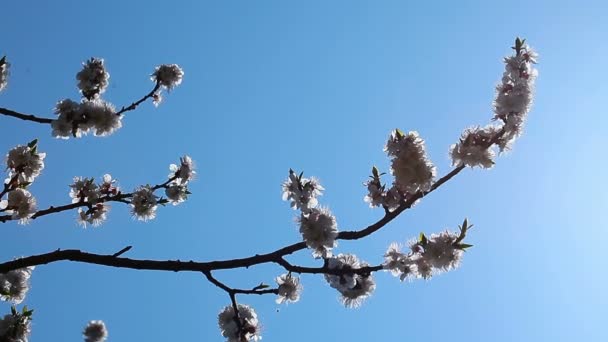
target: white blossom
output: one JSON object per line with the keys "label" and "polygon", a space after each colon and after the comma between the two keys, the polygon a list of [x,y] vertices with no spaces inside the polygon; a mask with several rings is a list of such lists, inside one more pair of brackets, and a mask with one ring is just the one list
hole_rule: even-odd
{"label": "white blossom", "polygon": [[195,166],[194,162],[190,156],[186,155],[180,158],[180,165],[172,164],[170,165],[170,169],[171,173],[169,174],[169,178],[177,177],[173,182],[179,185],[186,185],[189,181],[193,179],[196,173],[195,170]]}
{"label": "white blossom", "polygon": [[106,203],[97,203],[89,209],[85,210],[81,208],[78,209],[78,215],[77,222],[85,228],[89,224],[95,227],[101,225],[107,218],[107,214],[110,210],[110,206]]}
{"label": "white blossom", "polygon": [[249,305],[239,304],[237,306],[240,324],[243,330],[239,333],[239,329],[235,317],[234,309],[232,305],[227,306],[222,310],[218,316],[218,323],[222,336],[225,337],[227,342],[257,341],[261,340],[260,331],[260,324],[258,320],[257,315],[254,310]]}
{"label": "white blossom", "polygon": [[391,172],[395,176],[394,184],[398,189],[404,193],[414,194],[419,191],[429,191],[436,173],[435,168],[427,157],[424,144],[424,140],[420,138],[417,132],[410,132],[405,134],[399,130],[394,130],[389,137],[385,150],[390,157],[392,157]]}
{"label": "white blossom", "polygon": [[98,186],[99,192],[103,195],[109,195],[113,196],[117,195],[120,191],[119,187],[116,184],[116,180],[112,178],[113,177],[109,174],[105,174],[102,178],[102,183]]}
{"label": "white blossom", "polygon": [[291,272],[280,276],[275,279],[278,285],[278,297],[275,301],[279,304],[286,302],[291,302],[293,303],[298,301],[302,290],[302,286],[298,277],[292,276]]}
{"label": "white blossom", "polygon": [[36,139],[26,146],[19,145],[9,151],[6,158],[7,168],[9,171],[9,177],[12,177],[18,174],[18,181],[20,184],[27,183],[32,183],[44,168],[44,159],[47,154],[37,152]]}
{"label": "white blossom", "polygon": [[142,186],[135,191],[132,198],[130,206],[132,214],[139,220],[144,221],[150,220],[155,218],[156,214],[157,204],[157,197],[150,186]]}
{"label": "white blossom", "polygon": [[402,280],[409,278],[419,278],[428,279],[437,274],[457,268],[460,264],[464,251],[467,245],[457,244],[458,234],[447,231],[437,234],[433,234],[428,238],[422,234],[420,239],[409,242],[410,252],[407,253],[401,252],[397,244],[391,244],[384,256],[385,260],[383,267]]}
{"label": "white blossom", "polygon": [[31,274],[34,269],[34,266],[13,270],[3,274],[0,273],[0,300],[5,301],[9,301],[15,304],[20,304],[25,298],[30,286],[29,281]]}
{"label": "white blossom", "polygon": [[81,103],[77,103],[68,99],[60,101],[56,106],[55,111],[59,116],[58,119],[54,120],[51,124],[53,131],[53,136],[59,138],[80,137],[92,130],[95,136],[106,136],[111,134],[122,127],[122,115],[118,115],[113,105],[101,99],[86,100]]}
{"label": "white blossom", "polygon": [[153,81],[157,82],[162,86],[170,90],[177,86],[181,84],[183,77],[184,73],[182,69],[176,64],[162,64],[164,65],[157,66],[151,78]]}
{"label": "white blossom", "polygon": [[505,70],[501,82],[496,88],[496,96],[494,102],[494,106],[495,118],[504,121],[504,133],[497,143],[501,151],[508,149],[514,140],[521,135],[526,117],[531,107],[534,93],[534,85],[538,72],[534,67],[538,57],[536,53],[523,41],[518,38],[516,42],[516,51],[518,47],[519,49],[514,56],[505,57]]}
{"label": "white blossom", "polygon": [[5,56],[1,58],[0,59],[0,92],[4,90],[6,87],[8,83],[8,76],[10,64],[6,61],[6,56]]}
{"label": "white blossom", "polygon": [[88,323],[83,332],[84,340],[86,342],[103,342],[107,340],[108,334],[106,327],[104,322],[100,320],[93,320]]}
{"label": "white blossom", "polygon": [[72,199],[72,203],[85,202],[91,203],[96,201],[101,195],[97,185],[95,183],[93,178],[74,177],[73,182],[70,186],[70,192],[69,194]]}
{"label": "white blossom", "polygon": [[5,315],[0,321],[0,341],[5,342],[27,342],[31,331],[31,323],[30,318],[25,316],[22,314],[15,313]]}
{"label": "white blossom", "polygon": [[12,215],[12,219],[18,219],[20,224],[24,224],[28,223],[29,219],[36,213],[36,200],[30,192],[24,189],[18,188],[13,190],[8,193],[8,198],[7,205],[5,210]]}
{"label": "white blossom", "polygon": [[86,101],[81,104],[81,110],[90,122],[90,124],[94,130],[94,136],[106,136],[111,134],[118,129],[122,127],[122,121],[121,123],[122,116],[116,114],[116,111],[113,105],[100,99],[90,101]]}
{"label": "white blossom", "polygon": [[331,256],[331,249],[336,246],[336,239],[338,232],[336,220],[328,208],[313,208],[307,213],[302,213],[299,219],[300,226],[299,230],[308,248],[312,249],[312,253],[315,258],[325,258]]}
{"label": "white blossom", "polygon": [[283,193],[282,197],[284,201],[289,201],[292,208],[301,210],[304,214],[305,213],[316,207],[318,203],[317,197],[321,195],[324,189],[316,178],[303,178],[301,173],[299,177],[294,171],[290,169],[288,178],[282,185]]}
{"label": "white blossom", "polygon": [[83,96],[88,99],[92,99],[98,97],[100,94],[104,93],[108,85],[110,75],[105,69],[103,59],[91,58],[91,59],[83,63],[83,67],[81,71],[77,73],[76,78],[78,81],[78,87]]}
{"label": "white blossom", "polygon": [[[359,307],[366,298],[369,297],[376,287],[375,282],[371,274],[365,274],[352,273],[340,275],[325,274],[325,278],[329,285],[339,291],[341,295],[341,302],[346,306],[352,308]],[[361,262],[354,254],[340,254],[329,259],[327,263],[328,267],[333,270],[351,270],[369,266],[366,262]]]}
{"label": "white blossom", "polygon": [[177,205],[183,202],[187,199],[189,192],[186,186],[174,184],[175,185],[170,185],[165,188],[165,193],[168,199],[173,205]]}
{"label": "white blossom", "polygon": [[399,207],[403,198],[400,192],[397,188],[398,187],[392,186],[386,193],[384,197],[384,206],[386,206],[389,211],[392,212]]}
{"label": "white blossom", "polygon": [[375,166],[372,170],[372,176],[369,177],[372,178],[363,184],[367,187],[368,193],[364,198],[364,201],[368,203],[371,208],[380,206],[384,205],[385,190],[385,186],[381,182],[379,172]]}
{"label": "white blossom", "polygon": [[477,127],[470,128],[465,130],[457,144],[453,144],[450,148],[450,156],[452,159],[452,164],[455,166],[465,165],[471,167],[479,166],[485,168],[491,168],[494,164],[495,153],[491,148],[492,140],[500,131],[499,127],[493,126],[488,126],[483,128]]}

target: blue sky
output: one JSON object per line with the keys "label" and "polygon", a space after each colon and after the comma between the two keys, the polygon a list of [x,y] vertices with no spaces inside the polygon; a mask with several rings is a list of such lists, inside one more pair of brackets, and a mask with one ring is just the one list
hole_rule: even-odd
{"label": "blue sky", "polygon": [[[168,95],[157,110],[148,102],[123,120],[124,127],[111,137],[55,140],[47,127],[0,116],[0,152],[40,137],[39,150],[47,152],[46,169],[31,188],[41,207],[69,202],[68,185],[74,176],[114,175],[125,190],[163,180],[180,155],[190,154],[200,169],[190,200],[181,206],[161,208],[155,221],[144,223],[133,220],[125,206],[114,205],[108,221],[101,228],[84,230],[75,224],[75,212],[45,217],[25,227],[4,223],[0,260],[70,248],[108,254],[133,244],[129,258],[215,260],[267,252],[300,239],[289,204],[281,201],[280,186],[290,167],[318,177],[327,190],[320,201],[336,214],[340,230],[357,229],[377,220],[383,213],[366,207],[362,185],[374,164],[386,170],[389,162],[381,150],[391,129],[416,130],[426,139],[428,152],[442,175],[450,170],[448,148],[468,126],[489,122],[493,90],[502,73],[501,58],[508,53],[516,35],[525,37],[541,55],[535,103],[523,136],[491,171],[467,170],[375,235],[359,242],[340,242],[338,252],[352,252],[375,265],[392,241],[405,241],[423,231],[430,233],[457,226],[466,216],[476,225],[468,241],[475,245],[466,255],[461,268],[428,281],[402,283],[388,274],[377,274],[377,292],[358,310],[345,309],[337,302],[337,293],[319,276],[303,276],[304,291],[300,303],[278,307],[272,297],[241,297],[240,301],[254,306],[263,324],[264,341],[419,341],[426,340],[479,341],[605,341],[608,300],[604,257],[606,234],[605,133],[606,64],[608,24],[604,21],[608,6],[604,2],[520,1],[505,2],[297,1],[105,2],[92,4],[75,1],[27,1],[3,3],[1,51],[12,63],[10,87],[0,95],[0,106],[49,117],[57,99],[78,97],[74,78],[81,62],[92,56],[104,58],[112,79],[105,98],[119,106],[131,102],[152,88],[148,76],[159,63],[178,63],[186,70],[183,84]],[[215,315],[230,299],[198,275],[126,270],[63,262],[36,268],[26,304],[36,310],[31,341],[77,341],[87,320],[103,319],[109,327],[111,341],[221,341]],[[221,272],[217,277],[238,288],[271,281],[282,271],[271,265],[252,269]],[[317,264],[305,250],[290,260],[307,265]],[[9,312],[7,303],[0,303],[0,311]]]}

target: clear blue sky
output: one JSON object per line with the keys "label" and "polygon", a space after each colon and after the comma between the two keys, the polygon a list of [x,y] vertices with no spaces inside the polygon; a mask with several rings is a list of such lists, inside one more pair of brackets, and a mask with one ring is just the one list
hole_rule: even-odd
{"label": "clear blue sky", "polygon": [[[27,0],[2,3],[0,54],[7,54],[12,64],[10,87],[0,95],[0,106],[49,117],[57,99],[78,97],[74,76],[83,61],[91,56],[104,57],[112,78],[105,98],[120,106],[129,103],[152,87],[147,75],[160,63],[178,63],[186,70],[183,84],[169,95],[157,110],[149,102],[123,120],[124,127],[111,137],[52,140],[49,127],[0,116],[0,152],[40,137],[40,150],[47,152],[46,169],[31,189],[42,207],[69,202],[68,186],[73,176],[100,176],[109,171],[126,190],[165,179],[169,165],[186,152],[196,160],[200,171],[190,200],[181,206],[161,208],[157,219],[146,224],[132,220],[125,206],[114,205],[108,221],[101,228],[84,230],[75,224],[75,211],[46,217],[24,227],[11,223],[2,225],[1,261],[67,247],[108,254],[133,244],[128,256],[136,258],[211,260],[238,257],[269,251],[299,240],[293,212],[280,197],[280,186],[290,167],[319,177],[327,190],[320,202],[334,210],[341,230],[359,229],[383,215],[365,206],[363,184],[373,164],[388,168],[382,148],[390,129],[417,130],[427,141],[428,152],[442,174],[450,171],[447,149],[465,127],[489,122],[493,90],[502,73],[502,61],[517,34],[526,38],[541,54],[536,100],[524,135],[492,171],[468,170],[378,233],[360,242],[340,242],[338,252],[353,252],[376,264],[392,241],[405,241],[421,231],[432,232],[455,227],[466,215],[476,226],[468,241],[476,246],[467,253],[462,268],[427,281],[402,283],[388,274],[377,274],[377,292],[358,310],[346,310],[336,301],[337,294],[320,276],[303,276],[304,292],[299,304],[276,306],[273,296],[240,299],[254,306],[262,322],[264,341],[608,341],[605,250],[607,201],[606,125],[608,6],[605,2],[521,1],[501,2],[307,1],[96,2]],[[36,268],[25,304],[36,309],[31,341],[77,341],[87,320],[103,319],[109,327],[111,341],[221,341],[215,316],[230,299],[198,275],[113,269],[65,262]],[[251,287],[262,281],[269,282],[282,271],[270,265],[256,268],[218,273],[218,277],[236,287]],[[316,265],[306,251],[291,260]],[[0,311],[9,312],[7,303],[0,303]]]}

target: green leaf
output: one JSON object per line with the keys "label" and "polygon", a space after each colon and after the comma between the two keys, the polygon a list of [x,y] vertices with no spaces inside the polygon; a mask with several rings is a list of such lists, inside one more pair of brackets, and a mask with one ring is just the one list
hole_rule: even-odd
{"label": "green leaf", "polygon": [[11,306],[11,312],[13,316],[16,316],[17,315],[17,311],[15,306]]}
{"label": "green leaf", "polygon": [[420,244],[424,246],[425,245],[428,243],[428,239],[427,238],[423,232],[421,232],[419,236],[419,240]]}
{"label": "green leaf", "polygon": [[37,145],[38,141],[38,139],[35,139],[33,140],[26,145],[30,148],[34,148]]}
{"label": "green leaf", "polygon": [[372,174],[374,177],[375,178],[379,178],[379,171],[377,167],[375,166],[373,166],[372,170]]}
{"label": "green leaf", "polygon": [[466,244],[462,243],[463,244],[458,244],[456,247],[460,249],[465,250],[468,248],[472,247],[474,246],[470,244]]}

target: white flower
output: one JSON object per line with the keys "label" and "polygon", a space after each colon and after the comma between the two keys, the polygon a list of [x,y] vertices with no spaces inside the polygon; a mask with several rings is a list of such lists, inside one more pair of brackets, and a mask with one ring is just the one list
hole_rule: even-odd
{"label": "white flower", "polygon": [[0,274],[0,300],[5,301],[9,301],[15,304],[19,304],[24,300],[26,295],[29,290],[29,280],[34,269],[33,266],[10,271],[4,274]]}
{"label": "white flower", "polygon": [[225,307],[218,316],[218,323],[222,336],[225,337],[227,342],[257,341],[261,340],[260,331],[260,324],[258,320],[257,315],[254,310],[250,306],[242,304],[238,304],[237,307],[239,315],[239,321],[243,331],[239,332],[235,315],[234,308],[230,305]]}
{"label": "white flower", "polygon": [[135,191],[132,198],[131,203],[131,211],[134,216],[139,220],[144,221],[150,220],[155,218],[156,214],[157,204],[157,197],[152,190],[150,186],[142,186]]}
{"label": "white flower", "polygon": [[292,276],[291,273],[287,273],[280,276],[275,279],[278,285],[278,297],[275,301],[279,304],[282,304],[284,302],[296,302],[299,300],[302,289],[299,278]]}
{"label": "white flower", "polygon": [[456,247],[454,244],[459,235],[448,231],[443,232],[438,234],[432,234],[425,245],[423,245],[424,250],[422,256],[430,265],[434,269],[442,271],[447,271],[459,267],[463,254],[463,250]]}
{"label": "white flower", "polygon": [[87,210],[84,210],[81,208],[78,209],[78,215],[77,222],[85,228],[87,227],[87,223],[95,227],[101,225],[107,218],[107,214],[110,210],[110,206],[105,203],[97,203]]}
{"label": "white flower", "polygon": [[93,179],[94,178],[74,177],[73,182],[70,186],[70,192],[69,194],[72,199],[72,203],[77,203],[82,201],[87,202],[93,203],[100,197],[100,193],[98,188]]}
{"label": "white flower", "polygon": [[423,139],[420,138],[417,132],[410,132],[405,134],[399,130],[394,130],[389,137],[385,150],[390,157],[392,157],[391,172],[395,176],[394,184],[398,189],[404,193],[408,193],[413,194],[419,191],[429,191],[436,173],[435,168],[427,158]]}
{"label": "white flower", "polygon": [[184,73],[182,69],[176,64],[162,64],[164,65],[157,66],[151,78],[153,81],[157,82],[162,86],[170,90],[177,86],[181,84],[183,77]]}
{"label": "white flower", "polygon": [[383,205],[386,206],[389,211],[392,212],[398,208],[401,203],[402,199],[402,196],[397,187],[393,186],[386,193],[383,200],[384,200]]}
{"label": "white flower", "polygon": [[170,185],[166,187],[165,192],[166,195],[169,200],[173,205],[177,205],[183,202],[187,199],[189,192],[186,186],[180,185]]}
{"label": "white flower", "polygon": [[[325,278],[329,285],[339,291],[341,295],[341,300],[344,305],[351,308],[359,307],[366,298],[370,296],[375,289],[376,285],[371,274],[363,274],[352,273],[340,275],[325,274]],[[339,254],[338,256],[328,259],[328,268],[335,270],[350,270],[370,266],[364,262],[360,262],[356,256],[352,254]]]}
{"label": "white flower", "polygon": [[501,151],[508,149],[514,140],[521,135],[523,128],[523,124],[532,104],[534,93],[534,85],[538,72],[534,67],[538,56],[529,46],[522,44],[520,51],[514,55],[505,58],[505,70],[501,82],[496,88],[496,96],[494,102],[494,106],[495,118],[501,120],[505,123],[504,127],[505,131],[502,137],[497,143]]}
{"label": "white flower", "polygon": [[69,99],[65,99],[58,102],[55,108],[55,112],[59,117],[51,123],[53,137],[68,139],[72,134],[79,138],[82,134],[82,131],[78,129],[78,122],[84,121],[79,104]]}
{"label": "white flower", "polygon": [[24,189],[18,188],[13,190],[8,193],[8,197],[7,206],[5,210],[12,215],[12,219],[18,219],[20,224],[24,224],[28,223],[29,219],[36,213],[36,200],[29,191]]}
{"label": "white flower", "polygon": [[195,168],[194,162],[191,157],[186,155],[180,158],[180,165],[172,164],[170,165],[170,169],[171,173],[169,174],[169,178],[177,177],[174,181],[177,184],[185,185],[191,180],[193,179],[196,173]]}
{"label": "white flower", "polygon": [[94,99],[96,100],[86,101],[81,104],[81,110],[84,114],[88,122],[85,126],[91,126],[94,130],[94,136],[106,136],[111,134],[122,127],[122,115],[117,115],[113,105],[100,99]]}
{"label": "white flower", "polygon": [[9,64],[6,60],[6,56],[0,58],[0,92],[5,89],[8,83]]}
{"label": "white flower", "polygon": [[299,177],[294,171],[290,169],[288,178],[282,185],[283,193],[282,198],[286,201],[291,201],[290,206],[295,209],[299,209],[304,213],[305,213],[316,207],[318,204],[317,196],[321,196],[324,189],[316,178],[303,178],[301,173]]}
{"label": "white flower", "polygon": [[102,342],[107,340],[108,334],[106,327],[104,322],[100,320],[93,320],[88,323],[83,332],[84,340],[86,342]]}
{"label": "white flower", "polygon": [[0,321],[0,341],[7,342],[27,342],[31,331],[31,324],[30,317],[22,314],[14,313],[16,314],[8,314],[3,317]]}
{"label": "white flower", "polygon": [[308,248],[312,249],[312,253],[315,258],[326,257],[331,256],[331,249],[336,246],[336,239],[338,232],[336,220],[328,208],[313,208],[307,213],[302,213],[299,219],[300,225],[300,229],[299,230]]}
{"label": "white flower", "polygon": [[448,231],[437,234],[432,234],[430,239],[423,235],[417,240],[412,240],[409,244],[411,252],[407,253],[401,253],[397,244],[391,244],[384,256],[385,260],[383,267],[391,272],[394,276],[399,276],[402,281],[407,278],[419,278],[428,279],[437,274],[457,268],[460,264],[464,251],[465,245],[456,244],[459,235]]}
{"label": "white flower", "polygon": [[365,202],[369,203],[370,208],[382,206],[384,203],[385,191],[385,187],[383,184],[382,185],[379,176],[372,176],[371,179],[364,183],[368,190],[368,194],[364,198]]}
{"label": "white flower", "polygon": [[19,145],[9,151],[6,158],[7,168],[10,171],[9,178],[17,174],[19,183],[32,183],[44,168],[44,159],[47,154],[37,152],[36,139],[26,146]]}
{"label": "white flower", "polygon": [[105,69],[103,59],[91,58],[91,59],[83,63],[83,69],[77,73],[76,78],[78,81],[78,87],[83,96],[88,99],[92,99],[103,93],[107,88],[110,75]]}
{"label": "white flower", "polygon": [[455,166],[465,165],[471,167],[479,166],[485,168],[491,168],[494,164],[495,152],[491,149],[492,139],[499,133],[499,128],[495,126],[488,126],[484,128],[476,127],[467,129],[463,132],[458,144],[453,144],[450,148],[450,155],[452,159],[452,164]]}
{"label": "white flower", "polygon": [[122,115],[117,115],[113,105],[101,99],[86,100],[80,104],[68,99],[60,101],[56,106],[55,111],[59,116],[58,119],[54,120],[51,124],[53,130],[52,134],[55,137],[68,139],[71,135],[77,137],[87,134],[90,130],[94,130],[94,135],[99,136],[103,136],[110,135],[118,129],[122,127]]}
{"label": "white flower", "polygon": [[110,195],[114,196],[118,194],[120,190],[116,185],[116,180],[112,178],[113,177],[109,174],[105,174],[102,178],[102,183],[98,186],[99,190],[99,192],[103,195]]}

